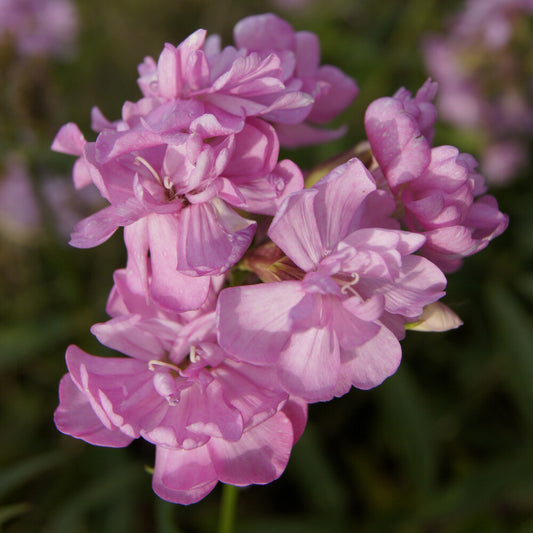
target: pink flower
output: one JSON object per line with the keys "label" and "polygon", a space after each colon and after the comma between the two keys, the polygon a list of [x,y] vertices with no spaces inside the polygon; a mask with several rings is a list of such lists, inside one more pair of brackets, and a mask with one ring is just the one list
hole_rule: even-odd
{"label": "pink flower", "polygon": [[424,306],[441,298],[446,281],[440,270],[426,259],[412,254],[424,244],[424,236],[392,229],[396,224],[388,217],[394,208],[392,199],[378,191],[370,174],[359,160],[354,159],[334,170],[312,188],[290,195],[274,218],[268,234],[300,271],[292,280],[242,287],[232,287],[222,291],[218,303],[219,343],[230,353],[250,363],[276,367],[280,381],[286,390],[309,401],[322,401],[346,393],[352,385],[364,389],[376,386],[395,371],[400,361],[401,351],[398,339],[404,336],[404,322],[413,322],[422,314]]}
{"label": "pink flower", "polygon": [[284,112],[265,114],[265,118],[275,123],[282,145],[289,147],[294,147],[309,144],[316,144],[339,137],[345,132],[344,128],[333,130],[326,130],[315,127],[329,121],[335,117],[349,105],[358,93],[358,88],[354,80],[346,75],[339,68],[329,65],[320,66],[320,45],[316,35],[309,32],[295,32],[288,22],[271,13],[244,18],[235,25],[234,38],[238,49],[250,52],[258,52],[263,57],[273,53],[279,56],[283,73],[283,81],[288,88],[306,93],[313,97],[314,103],[305,121],[297,123],[284,120]]}
{"label": "pink flower", "polygon": [[405,105],[405,100],[394,97],[379,98],[369,106],[365,115],[365,126],[372,151],[380,167],[374,172],[378,179],[383,176],[399,207],[399,217],[406,230],[423,233],[426,240],[420,252],[446,272],[456,271],[462,263],[462,259],[483,249],[494,238],[504,231],[508,223],[508,217],[499,212],[496,200],[491,196],[485,195],[486,189],[484,178],[474,170],[478,164],[473,157],[467,154],[460,154],[456,148],[449,146],[431,147],[430,140],[424,133],[424,122],[417,106]]}
{"label": "pink flower", "polygon": [[179,315],[160,310],[154,305],[139,300],[143,290],[126,271],[119,271],[115,277],[117,284],[108,306],[116,316],[106,323],[94,325],[92,330],[101,342],[124,353],[130,357],[101,358],[90,355],[75,346],[68,347],[66,358],[69,373],[62,379],[60,386],[60,403],[55,413],[56,426],[62,432],[96,445],[116,447],[128,445],[132,439],[142,437],[157,446],[154,489],[161,497],[177,503],[194,503],[211,491],[218,481],[240,485],[268,483],[281,475],[287,463],[292,446],[304,429],[306,417],[306,405],[298,399],[291,399],[278,387],[273,369],[255,366],[228,357],[216,342],[215,313],[210,310],[216,301],[209,301],[201,311]]}
{"label": "pink flower", "polygon": [[174,100],[196,99],[204,104],[206,113],[213,113],[220,121],[233,122],[235,130],[239,129],[238,122],[249,116],[275,115],[281,122],[298,123],[304,120],[313,106],[313,97],[299,90],[287,87],[282,78],[283,75],[279,57],[272,53],[262,56],[257,53],[227,47],[221,50],[215,37],[206,44],[206,30],[199,29],[176,47],[166,44],[157,62],[148,56],[139,67],[139,85],[145,97],[153,97],[162,102]]}
{"label": "pink flower", "polygon": [[273,127],[261,119],[249,118],[239,132],[228,131],[211,115],[204,114],[202,106],[193,100],[159,104],[145,98],[136,104],[125,105],[122,122],[112,123],[95,114],[97,125],[103,128],[95,143],[87,143],[75,125],[69,124],[61,129],[53,144],[53,149],[81,156],[75,167],[74,178],[82,185],[89,177],[111,205],[78,223],[72,236],[71,245],[90,248],[108,239],[118,227],[130,225],[144,218],[150,217],[149,227],[155,228],[148,234],[148,247],[154,257],[159,255],[156,248],[176,262],[159,268],[174,269],[191,276],[220,274],[232,266],[248,248],[255,231],[255,223],[240,216],[230,206],[257,213],[273,214],[287,194],[304,186],[301,172],[295,164],[287,160],[278,163],[279,143]]}
{"label": "pink flower", "polygon": [[252,484],[266,484],[278,478],[283,472],[288,461],[291,448],[303,431],[307,415],[307,405],[299,400],[289,400],[281,410],[271,417],[245,431],[239,441],[230,442],[220,438],[212,438],[204,445],[189,450],[168,448],[157,446],[153,483],[153,490],[163,499],[177,503],[187,504],[194,503],[202,498],[213,489],[217,481],[238,486],[244,486]]}

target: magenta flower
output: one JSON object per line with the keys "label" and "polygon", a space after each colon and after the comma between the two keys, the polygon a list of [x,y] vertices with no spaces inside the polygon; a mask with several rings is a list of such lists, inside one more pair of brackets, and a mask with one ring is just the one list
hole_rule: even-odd
{"label": "magenta flower", "polygon": [[316,35],[307,31],[295,32],[288,22],[271,13],[246,17],[237,23],[234,29],[234,39],[238,49],[250,52],[257,52],[264,58],[273,52],[280,57],[283,74],[283,81],[288,88],[306,93],[312,96],[314,100],[312,108],[304,121],[297,122],[284,120],[284,113],[268,113],[263,117],[275,123],[282,146],[293,147],[309,144],[316,144],[337,138],[345,132],[345,127],[334,130],[325,130],[317,127],[331,120],[347,107],[357,95],[358,89],[355,81],[336,67],[329,65],[320,66],[320,45]]}
{"label": "magenta flower", "polygon": [[[286,390],[309,401],[323,401],[346,393],[352,385],[364,389],[376,386],[395,371],[400,361],[401,351],[398,339],[404,336],[403,323],[415,321],[422,314],[424,306],[441,298],[446,281],[441,271],[426,259],[412,254],[424,244],[424,236],[393,229],[395,223],[388,215],[395,209],[392,199],[378,192],[370,174],[359,160],[354,159],[330,173],[312,188],[289,195],[274,219],[268,234],[301,272],[294,280],[225,289],[221,293],[218,304],[219,342],[229,353],[250,363],[276,367],[280,381]],[[380,210],[375,209],[377,197],[381,206]]]}
{"label": "magenta flower", "polygon": [[[427,238],[420,252],[446,272],[456,271],[462,263],[462,259],[485,248],[490,241],[502,233],[507,227],[508,217],[500,212],[496,201],[492,196],[484,195],[486,188],[484,178],[474,170],[478,164],[473,157],[467,154],[460,154],[456,148],[449,146],[431,147],[431,134],[428,129],[433,113],[421,113],[415,101],[408,100],[402,91],[399,96],[381,98],[373,102],[368,108],[365,115],[365,126],[373,154],[379,166],[375,173],[377,179],[385,178],[386,186],[391,191],[400,207],[398,215],[404,227],[410,231],[421,233]],[[432,105],[424,101],[426,106]]]}

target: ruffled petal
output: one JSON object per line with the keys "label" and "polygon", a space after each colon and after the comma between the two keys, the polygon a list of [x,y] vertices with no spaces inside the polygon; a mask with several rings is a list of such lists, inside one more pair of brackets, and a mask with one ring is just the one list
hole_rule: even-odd
{"label": "ruffled petal", "polygon": [[309,271],[316,267],[326,252],[326,248],[321,239],[321,235],[314,208],[315,199],[318,194],[317,189],[307,189],[287,197],[274,218],[268,232],[269,237],[282,249],[293,262],[305,271]]}
{"label": "ruffled petal", "polygon": [[123,205],[115,206],[111,205],[84,219],[77,223],[71,236],[70,245],[79,248],[90,248],[98,245],[106,241],[121,226],[125,226],[133,223],[145,214],[144,208],[137,200],[132,198]]}
{"label": "ruffled petal", "polygon": [[294,440],[293,425],[284,413],[280,412],[245,432],[240,440],[236,442],[230,442],[220,439],[211,439],[207,445],[218,477],[222,482],[239,486],[245,486],[251,484],[266,484],[278,478],[283,473],[288,461]]}
{"label": "ruffled petal", "polygon": [[[401,360],[401,346],[395,335],[383,326],[377,335],[367,342],[350,352],[345,352],[342,357],[342,365],[340,373],[345,376],[338,383],[350,383],[357,388],[365,390],[372,388],[380,384],[397,370]],[[336,389],[336,396],[343,394],[348,390],[342,390]]]}
{"label": "ruffled petal", "polygon": [[82,156],[85,145],[87,142],[83,134],[79,128],[75,123],[67,123],[61,127],[52,143],[51,148],[54,151],[71,155]]}
{"label": "ruffled petal", "polygon": [[181,211],[179,220],[180,230],[177,234],[177,267],[179,271],[190,276],[201,276],[222,274],[234,265],[242,256],[248,248],[255,232],[257,222],[245,219],[239,215],[217,197],[209,202],[194,204]]}
{"label": "ruffled petal", "polygon": [[148,220],[148,229],[152,278],[151,279],[150,293],[154,301],[169,310],[180,312],[196,309],[202,305],[206,299],[210,285],[210,276],[192,277],[177,270],[184,265],[180,261],[177,249],[177,237],[188,228],[181,225],[181,219],[171,215],[151,215]]}
{"label": "ruffled petal", "polygon": [[422,135],[415,119],[405,112],[402,102],[394,98],[385,97],[372,102],[365,113],[365,127],[372,151],[393,190],[403,183],[413,180],[422,174],[429,164],[430,160],[430,146],[428,140]]}
{"label": "ruffled petal", "polygon": [[125,447],[134,439],[115,428],[111,429],[107,428],[95,414],[87,397],[78,388],[72,380],[70,375],[66,374],[60,381],[59,390],[60,403],[54,414],[54,421],[57,428],[61,432],[76,438],[81,439],[93,445],[111,447]]}
{"label": "ruffled petal", "polygon": [[305,331],[295,332],[291,335],[289,343],[283,350],[278,361],[278,374],[283,385],[289,393],[299,397],[309,402],[324,401],[330,400],[333,396],[334,388],[337,381],[340,367],[340,356],[338,339],[330,325],[320,328],[311,328]]}
{"label": "ruffled petal", "polygon": [[[277,360],[280,352],[291,336],[293,321],[291,317],[291,310],[303,299],[305,295],[299,282],[288,281],[240,287],[233,287],[225,289],[220,293],[217,306],[218,328],[218,339],[221,346],[240,360],[261,365],[271,364]],[[309,314],[314,309],[310,305]]]}
{"label": "ruffled petal", "polygon": [[164,500],[185,505],[195,503],[205,497],[216,486],[218,479],[208,449],[204,446],[188,450],[180,449],[172,449],[159,446],[156,449],[156,456],[152,486],[155,493]]}

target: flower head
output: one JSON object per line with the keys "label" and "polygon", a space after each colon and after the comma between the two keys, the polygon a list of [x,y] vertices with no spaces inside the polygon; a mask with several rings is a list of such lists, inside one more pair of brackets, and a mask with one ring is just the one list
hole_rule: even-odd
{"label": "flower head", "polygon": [[[276,366],[280,381],[286,390],[309,401],[321,401],[346,393],[352,385],[364,389],[376,386],[395,371],[400,361],[401,351],[398,339],[404,336],[403,324],[415,320],[422,314],[424,306],[442,297],[445,279],[440,270],[424,258],[412,254],[424,244],[424,236],[395,229],[396,223],[389,217],[395,206],[392,199],[378,191],[371,176],[359,160],[354,159],[330,173],[311,189],[294,193],[287,198],[271,224],[269,235],[300,271],[292,280],[222,290],[218,304],[219,342],[228,352],[255,364]],[[382,210],[373,209],[378,197]]]}

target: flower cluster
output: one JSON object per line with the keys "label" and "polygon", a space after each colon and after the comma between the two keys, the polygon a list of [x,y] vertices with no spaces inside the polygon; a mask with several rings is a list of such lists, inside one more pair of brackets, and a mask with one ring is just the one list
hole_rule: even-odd
{"label": "flower cluster", "polygon": [[[70,243],[78,247],[95,247],[123,226],[128,257],[126,268],[116,271],[106,310],[112,319],[91,329],[100,342],[124,355],[103,359],[70,345],[66,355],[68,372],[62,380],[55,420],[58,430],[96,445],[121,447],[140,437],[156,445],[153,487],[159,497],[186,505],[202,499],[219,481],[236,485],[263,484],[279,478],[306,423],[308,404],[346,394],[353,387],[371,389],[395,372],[401,358],[400,343],[407,329],[444,330],[461,324],[457,316],[439,301],[447,283],[443,272],[456,269],[464,257],[478,251],[506,228],[507,220],[484,190],[483,178],[475,172],[475,160],[451,147],[431,147],[436,85],[428,81],[414,98],[405,90],[371,104],[365,121],[373,158],[367,168],[358,157],[345,162],[307,189],[299,166],[289,160],[279,160],[279,147],[323,142],[344,132],[320,127],[344,109],[357,93],[356,83],[334,66],[320,66],[317,36],[295,31],[275,14],[246,17],[234,27],[235,45],[221,48],[218,38],[198,30],[176,47],[167,44],[157,61],[147,57],[138,69],[142,99],[124,104],[120,120],[112,122],[93,109],[94,142],[88,142],[74,123],[62,127],[52,145],[55,150],[78,156],[72,176],[77,187],[93,184],[110,205],[76,224]],[[232,269],[249,270],[246,286],[236,284]]]}
{"label": "flower cluster", "polygon": [[530,157],[527,142],[533,138],[533,71],[527,59],[531,52],[533,4],[532,0],[468,0],[464,10],[454,20],[446,36],[429,36],[424,43],[425,61],[428,69],[440,86],[439,105],[444,119],[457,126],[472,130],[481,141],[481,167],[491,183],[505,183],[514,177],[525,165]]}

